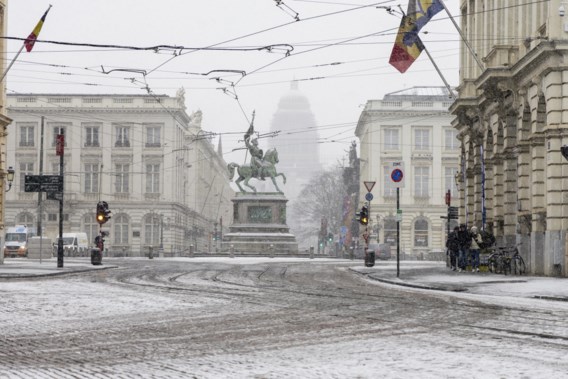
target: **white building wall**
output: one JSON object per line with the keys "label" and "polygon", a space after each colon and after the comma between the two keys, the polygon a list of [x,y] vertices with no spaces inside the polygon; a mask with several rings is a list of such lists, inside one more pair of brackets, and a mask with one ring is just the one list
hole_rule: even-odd
{"label": "white building wall", "polygon": [[355,134],[360,139],[360,174],[361,186],[360,201],[362,206],[367,190],[362,182],[369,181],[376,183],[372,191],[370,232],[372,242],[391,242],[396,249],[396,226],[396,191],[390,175],[394,162],[402,162],[404,166],[404,188],[400,188],[400,209],[402,209],[401,238],[401,250],[409,257],[422,257],[430,252],[441,252],[445,245],[446,221],[439,216],[446,216],[447,210],[444,200],[445,193],[449,189],[456,194],[453,176],[449,182],[446,177],[446,167],[458,171],[458,142],[456,138],[450,147],[446,145],[446,131],[456,135],[451,126],[452,118],[448,111],[451,101],[442,88],[418,88],[387,95],[383,100],[369,100],[360,117]]}
{"label": "white building wall", "polygon": [[[144,253],[151,246],[156,249],[161,248],[167,254],[187,254],[192,244],[195,251],[210,251],[214,224],[222,213],[226,218],[226,225],[230,224],[232,194],[225,162],[217,153],[209,139],[198,138],[198,134],[203,135],[200,112],[187,115],[183,97],[107,95],[30,95],[8,96],[8,112],[15,120],[10,128],[8,138],[8,160],[13,163],[17,173],[13,189],[8,195],[9,203],[6,207],[6,225],[12,225],[23,222],[37,224],[39,212],[38,193],[25,192],[23,186],[24,174],[38,175],[40,171],[40,136],[42,117],[44,122],[44,148],[43,173],[58,175],[60,157],[56,156],[53,141],[55,128],[63,126],[66,130],[65,164],[64,231],[87,231],[92,238],[99,226],[93,221],[98,200],[107,201],[112,212],[112,219],[102,227],[111,233],[104,246],[114,252]],[[44,216],[42,223],[44,235],[54,238],[58,235],[58,201],[43,200]],[[124,179],[128,184],[127,190],[120,186],[122,167],[128,168]],[[96,142],[89,136],[87,127],[98,127]],[[128,128],[127,138],[120,138],[119,128]],[[22,136],[24,126],[31,128],[28,135]],[[93,176],[88,175],[91,169],[99,172]]]}

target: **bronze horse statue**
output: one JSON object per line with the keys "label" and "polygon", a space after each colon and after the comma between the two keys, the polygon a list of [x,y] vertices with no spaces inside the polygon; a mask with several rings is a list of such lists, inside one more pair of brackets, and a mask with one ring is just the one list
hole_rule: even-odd
{"label": "bronze horse statue", "polygon": [[235,183],[242,193],[248,192],[239,184],[244,181],[245,186],[256,192],[256,188],[248,183],[251,178],[259,179],[267,177],[270,177],[276,189],[280,193],[282,193],[277,184],[275,178],[278,176],[282,176],[284,185],[286,182],[286,176],[282,173],[277,173],[275,166],[275,164],[279,162],[277,149],[272,148],[267,151],[262,160],[260,167],[256,168],[249,164],[240,165],[233,162],[228,164],[229,175],[229,179],[232,179],[236,168],[239,176],[236,180]]}

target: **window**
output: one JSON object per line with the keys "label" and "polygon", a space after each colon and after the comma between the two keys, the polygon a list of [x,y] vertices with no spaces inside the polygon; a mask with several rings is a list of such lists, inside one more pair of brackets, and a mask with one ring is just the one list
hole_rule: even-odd
{"label": "window", "polygon": [[29,226],[34,225],[35,221],[34,222],[34,217],[29,213],[21,213],[21,214],[17,216],[17,224],[20,225],[25,225]]}
{"label": "window", "polygon": [[19,146],[22,147],[33,147],[34,145],[34,136],[35,128],[33,124],[25,123],[27,124],[23,124],[19,127],[20,137]]}
{"label": "window", "polygon": [[85,134],[85,141],[84,146],[87,147],[98,147],[100,146],[99,141],[99,137],[100,125],[96,124],[87,124],[84,128]]}
{"label": "window", "polygon": [[396,195],[396,187],[391,178],[392,168],[389,164],[388,166],[384,166],[384,181],[383,179],[384,185],[384,197],[395,197]]}
{"label": "window", "polygon": [[414,144],[415,150],[430,150],[430,131],[427,129],[418,129],[418,128],[414,130]]}
{"label": "window", "polygon": [[115,164],[115,192],[120,193],[129,193],[129,164]]}
{"label": "window", "polygon": [[455,176],[458,172],[458,168],[456,167],[445,167],[444,171],[445,179],[444,193],[449,189],[451,192],[452,199],[453,198],[457,196],[457,189],[455,181]]}
{"label": "window", "polygon": [[389,129],[384,129],[384,149],[387,150],[400,150],[399,141],[399,129],[395,128],[387,128]]}
{"label": "window", "polygon": [[67,146],[67,141],[68,137],[67,132],[67,126],[62,124],[59,124],[55,125],[51,125],[53,138],[52,139],[52,146],[55,147],[57,143],[57,137],[61,132],[61,128],[63,131],[64,139],[65,141],[64,146]]}
{"label": "window", "polygon": [[25,162],[20,162],[19,166],[20,184],[20,191],[24,192],[25,188],[25,176],[28,175],[34,175],[33,170],[34,172],[34,165],[33,163]]}
{"label": "window", "polygon": [[84,230],[83,228],[84,231],[87,235],[89,242],[89,247],[90,245],[91,247],[94,242],[95,237],[98,236],[100,228],[99,224],[96,221],[95,215],[91,214],[84,216],[83,220]]}
{"label": "window", "polygon": [[460,147],[458,145],[459,141],[457,137],[458,133],[457,130],[453,129],[446,129],[445,132],[445,149],[448,150],[456,150]]}
{"label": "window", "polygon": [[146,217],[144,227],[144,241],[146,245],[159,246],[160,240],[160,217],[157,215],[151,215]]}
{"label": "window", "polygon": [[397,223],[395,218],[393,217],[389,217],[384,219],[384,239],[385,243],[392,245],[396,245],[397,241]]}
{"label": "window", "polygon": [[160,164],[155,163],[153,164],[146,164],[146,193],[159,193],[160,187],[159,189],[159,185],[160,173],[159,175],[160,168]]}
{"label": "window", "polygon": [[414,181],[415,185],[414,192],[414,196],[423,198],[425,197],[429,197],[429,184],[430,180],[429,173],[430,170],[429,167],[421,167],[419,166],[414,169],[415,174]]}
{"label": "window", "polygon": [[125,245],[129,243],[129,224],[127,216],[123,215],[119,215],[113,222],[114,231],[113,235],[114,241],[113,243],[117,245]]}
{"label": "window", "polygon": [[52,222],[56,222],[57,220],[57,214],[55,213],[49,213],[48,216],[48,221]]}
{"label": "window", "polygon": [[129,135],[130,127],[128,126],[122,125],[118,125],[114,128],[116,133],[115,147],[130,147],[130,140]]}
{"label": "window", "polygon": [[416,220],[414,227],[414,247],[428,247],[428,221],[424,219]]}
{"label": "window", "polygon": [[86,193],[97,193],[99,189],[99,163],[88,163],[84,165],[85,169],[84,192]]}
{"label": "window", "polygon": [[151,126],[147,126],[146,129],[146,147],[160,147],[161,145],[161,140],[160,136],[161,132],[161,127],[159,126],[153,125]]}

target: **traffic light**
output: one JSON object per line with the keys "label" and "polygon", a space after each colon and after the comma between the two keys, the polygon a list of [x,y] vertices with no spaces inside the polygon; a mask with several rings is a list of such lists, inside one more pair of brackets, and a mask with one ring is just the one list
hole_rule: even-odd
{"label": "traffic light", "polygon": [[105,224],[111,217],[110,214],[111,212],[108,208],[108,203],[105,201],[101,201],[97,203],[97,209],[96,218],[97,222],[101,225]]}
{"label": "traffic light", "polygon": [[369,217],[369,211],[367,206],[365,205],[363,205],[360,212],[359,221],[362,225],[368,225]]}
{"label": "traffic light", "polygon": [[330,233],[327,235],[327,239],[329,243],[332,243],[333,241],[333,235],[334,234]]}

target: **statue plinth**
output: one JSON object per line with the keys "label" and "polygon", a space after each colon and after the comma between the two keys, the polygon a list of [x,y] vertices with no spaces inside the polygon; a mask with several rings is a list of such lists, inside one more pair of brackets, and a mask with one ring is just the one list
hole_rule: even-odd
{"label": "statue plinth", "polygon": [[295,236],[291,234],[286,222],[286,205],[288,201],[282,193],[246,193],[240,192],[233,200],[233,223],[229,228],[229,232],[223,236],[223,251],[243,255],[260,255],[264,256],[275,255],[285,256],[298,254],[298,246]]}

